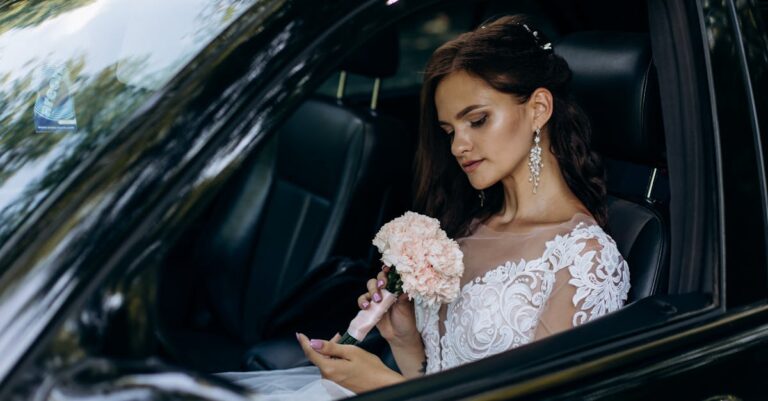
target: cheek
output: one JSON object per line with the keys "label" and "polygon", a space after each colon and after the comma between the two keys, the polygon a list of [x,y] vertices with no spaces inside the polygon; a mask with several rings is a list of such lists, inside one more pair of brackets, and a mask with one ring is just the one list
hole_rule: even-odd
{"label": "cheek", "polygon": [[500,121],[499,127],[494,130],[493,141],[490,148],[498,162],[506,168],[512,168],[518,165],[522,159],[526,158],[532,143],[532,133],[529,133],[520,119],[516,118],[510,118]]}

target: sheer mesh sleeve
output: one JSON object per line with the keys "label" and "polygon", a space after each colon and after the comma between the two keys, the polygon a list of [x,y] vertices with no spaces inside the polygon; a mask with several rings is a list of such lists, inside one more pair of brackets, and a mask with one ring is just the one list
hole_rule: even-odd
{"label": "sheer mesh sleeve", "polygon": [[[556,272],[554,285],[546,306],[542,310],[534,336],[534,341],[587,322],[621,308],[626,300],[630,286],[628,266],[619,253],[613,240],[601,231],[587,232],[572,244],[578,252],[568,260],[568,264]],[[575,249],[569,249],[560,254],[567,255]]]}
{"label": "sheer mesh sleeve", "polygon": [[626,299],[629,288],[629,271],[613,241],[588,214],[576,213],[570,221],[518,231],[499,231],[476,220],[471,235],[457,240],[463,252],[465,269],[458,298],[452,302],[432,308],[417,319],[424,341],[428,373],[440,371],[515,348],[583,323],[620,308]]}

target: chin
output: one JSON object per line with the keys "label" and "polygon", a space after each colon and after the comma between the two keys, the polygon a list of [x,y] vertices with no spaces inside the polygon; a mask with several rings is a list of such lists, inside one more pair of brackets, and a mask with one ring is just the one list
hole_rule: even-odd
{"label": "chin", "polygon": [[487,180],[473,179],[469,179],[469,182],[472,187],[476,190],[483,190],[487,189],[492,186],[495,182],[488,182]]}

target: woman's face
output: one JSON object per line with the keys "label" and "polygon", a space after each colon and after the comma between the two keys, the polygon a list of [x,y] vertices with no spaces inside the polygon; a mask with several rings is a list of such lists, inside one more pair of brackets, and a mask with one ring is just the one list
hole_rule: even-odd
{"label": "woman's face", "polygon": [[444,78],[437,86],[435,94],[435,102],[440,126],[446,135],[451,135],[451,152],[475,189],[485,189],[506,177],[513,176],[517,179],[527,179],[527,165],[529,151],[533,143],[534,129],[534,108],[529,106],[529,102],[520,103],[514,96],[497,91],[481,79],[462,71],[452,73]]}

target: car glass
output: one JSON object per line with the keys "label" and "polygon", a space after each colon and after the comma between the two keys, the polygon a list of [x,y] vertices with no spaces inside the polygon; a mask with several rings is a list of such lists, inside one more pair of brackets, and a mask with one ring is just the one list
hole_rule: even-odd
{"label": "car glass", "polygon": [[53,0],[44,2],[22,1],[0,9],[0,247],[36,207],[91,153],[114,133],[148,97],[161,88],[216,36],[258,0]]}

